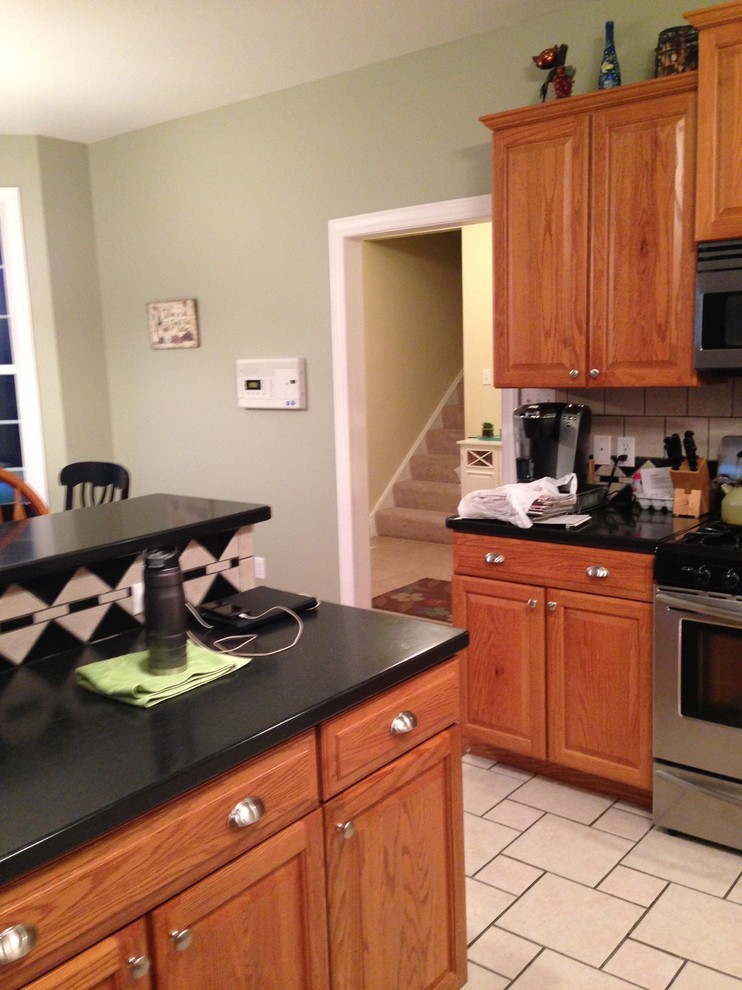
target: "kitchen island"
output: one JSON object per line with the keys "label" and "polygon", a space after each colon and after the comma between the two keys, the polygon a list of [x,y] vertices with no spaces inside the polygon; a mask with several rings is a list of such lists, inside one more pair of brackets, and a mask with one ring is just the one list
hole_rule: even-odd
{"label": "kitchen island", "polygon": [[[408,986],[404,967],[418,967],[431,985],[455,989],[464,983],[463,864],[457,652],[467,644],[467,633],[445,625],[322,602],[306,619],[301,640],[287,652],[261,658],[220,680],[149,709],[134,708],[81,690],[74,679],[76,666],[142,646],[135,635],[114,638],[0,673],[0,791],[4,808],[0,831],[0,930],[35,929],[36,946],[19,961],[0,966],[0,985],[12,990],[53,969],[46,987],[67,987],[65,970],[74,971],[79,989],[100,986],[99,955],[108,958],[106,973],[129,972],[134,960],[152,960],[151,972],[127,986],[223,989],[232,985],[223,970],[210,971],[222,929],[229,934],[223,959],[233,959],[236,942],[260,958],[261,988]],[[289,643],[296,629],[281,620],[259,636],[262,653]],[[387,922],[393,916],[401,926],[392,942]],[[375,872],[382,863],[395,864],[392,876]],[[169,924],[190,934],[174,941]],[[400,883],[406,892],[397,902],[391,886]],[[186,888],[201,892],[188,906]],[[328,983],[328,955],[334,980]]]}

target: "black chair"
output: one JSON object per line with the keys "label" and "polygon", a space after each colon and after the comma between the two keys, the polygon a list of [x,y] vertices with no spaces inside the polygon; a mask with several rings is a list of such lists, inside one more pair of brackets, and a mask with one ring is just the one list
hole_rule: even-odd
{"label": "black chair", "polygon": [[77,462],[66,465],[60,472],[59,483],[65,487],[65,511],[74,507],[87,507],[128,498],[129,490],[129,473],[124,467],[114,463],[92,461],[94,462]]}

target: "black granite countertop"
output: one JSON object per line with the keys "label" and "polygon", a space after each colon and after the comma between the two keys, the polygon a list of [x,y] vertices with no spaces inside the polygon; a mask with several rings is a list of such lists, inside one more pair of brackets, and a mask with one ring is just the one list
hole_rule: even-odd
{"label": "black granite countertop", "polygon": [[697,519],[678,517],[663,511],[644,510],[628,505],[609,504],[590,513],[590,522],[579,528],[567,529],[550,524],[536,524],[529,528],[521,528],[511,523],[482,519],[471,519],[454,516],[448,518],[446,525],[454,531],[485,535],[613,549],[643,553],[653,553],[659,543],[677,532],[687,530],[699,524]]}
{"label": "black granite countertop", "polygon": [[160,542],[177,542],[184,537],[193,538],[267,520],[271,517],[270,507],[266,505],[161,494],[153,494],[86,508],[75,509],[3,524],[0,536],[0,583],[6,584],[48,573],[58,567],[74,567],[143,550],[156,538]]}
{"label": "black granite countertop", "polygon": [[[239,671],[149,709],[139,709],[87,692],[77,686],[74,672],[77,665],[143,648],[141,639],[122,637],[0,674],[0,883],[4,883],[46,863],[371,696],[445,660],[467,645],[468,633],[447,625],[322,602],[318,610],[306,615],[303,637],[294,648],[271,657],[257,658]],[[288,619],[265,628],[259,647],[263,652],[290,643],[296,628]]]}

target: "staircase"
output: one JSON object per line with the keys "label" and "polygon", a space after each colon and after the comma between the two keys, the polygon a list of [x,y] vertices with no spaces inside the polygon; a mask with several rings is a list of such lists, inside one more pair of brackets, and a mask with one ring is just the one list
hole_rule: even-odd
{"label": "staircase", "polygon": [[426,451],[417,453],[411,457],[409,466],[411,479],[397,481],[393,487],[393,506],[378,510],[374,516],[378,535],[438,543],[452,543],[451,531],[445,527],[445,518],[456,513],[461,497],[461,486],[458,472],[459,464],[459,450],[456,442],[464,438],[463,387],[459,385],[450,404],[443,406],[441,413],[441,426],[428,430],[425,440]]}

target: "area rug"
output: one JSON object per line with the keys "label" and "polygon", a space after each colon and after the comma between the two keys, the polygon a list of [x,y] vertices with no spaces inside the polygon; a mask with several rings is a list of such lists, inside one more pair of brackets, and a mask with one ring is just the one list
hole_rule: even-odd
{"label": "area rug", "polygon": [[451,623],[451,582],[437,579],[425,578],[374,597],[372,602],[373,608],[428,619]]}

